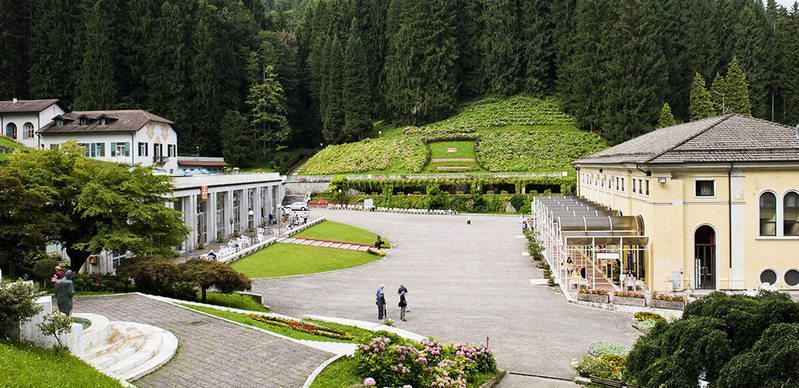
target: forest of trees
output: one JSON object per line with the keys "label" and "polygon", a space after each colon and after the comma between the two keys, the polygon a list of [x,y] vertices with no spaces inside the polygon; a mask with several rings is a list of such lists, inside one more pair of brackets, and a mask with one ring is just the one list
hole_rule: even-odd
{"label": "forest of trees", "polygon": [[59,98],[73,110],[142,108],[176,122],[182,154],[222,155],[223,147],[253,144],[272,151],[286,145],[307,146],[355,141],[369,132],[373,120],[384,119],[399,125],[420,125],[450,116],[459,102],[490,95],[556,95],[581,128],[598,131],[612,145],[656,128],[665,103],[676,122],[691,121],[692,86],[701,78],[712,103],[702,114],[721,113],[715,81],[729,72],[734,58],[749,92],[750,115],[793,125],[799,122],[799,10],[786,10],[771,0],[615,0],[56,0],[0,0],[0,99]]}

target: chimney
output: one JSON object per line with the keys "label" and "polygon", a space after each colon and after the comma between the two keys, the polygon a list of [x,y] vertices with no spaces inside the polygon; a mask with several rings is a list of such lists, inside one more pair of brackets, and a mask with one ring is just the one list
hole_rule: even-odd
{"label": "chimney", "polygon": [[19,101],[18,100],[15,96],[13,99],[13,103],[15,104]]}

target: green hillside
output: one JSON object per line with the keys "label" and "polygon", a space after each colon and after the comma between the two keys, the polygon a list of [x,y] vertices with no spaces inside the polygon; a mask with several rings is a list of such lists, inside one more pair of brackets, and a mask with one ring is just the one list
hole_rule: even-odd
{"label": "green hillside", "polygon": [[314,156],[296,172],[301,175],[316,175],[354,173],[400,173],[500,172],[568,171],[573,160],[605,148],[605,143],[598,135],[578,130],[573,124],[573,119],[559,110],[556,100],[517,96],[504,99],[485,99],[466,105],[453,117],[421,127],[407,127],[379,139],[367,139],[360,142],[329,146]]}
{"label": "green hillside", "polygon": [[[0,136],[0,146],[21,150],[31,151],[31,149],[28,147],[14,141],[4,136]],[[4,153],[0,153],[0,161],[7,159],[10,154]]]}

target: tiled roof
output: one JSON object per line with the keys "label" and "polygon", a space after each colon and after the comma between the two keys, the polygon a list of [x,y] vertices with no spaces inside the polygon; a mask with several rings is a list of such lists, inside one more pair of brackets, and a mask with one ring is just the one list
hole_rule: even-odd
{"label": "tiled roof", "polygon": [[44,99],[40,100],[17,100],[16,102],[12,101],[0,101],[0,113],[37,113],[54,104],[60,104],[59,99]]}
{"label": "tiled roof", "polygon": [[[137,131],[151,121],[160,122],[170,124],[175,124],[164,118],[142,110],[113,110],[109,111],[81,111],[66,113],[53,119],[53,121],[38,131],[41,133],[110,132],[132,132]],[[88,119],[87,124],[81,126],[80,121],[81,115]],[[107,119],[106,125],[101,125],[100,117],[104,115]],[[63,126],[58,126],[56,120],[63,119]]]}
{"label": "tiled roof", "polygon": [[696,121],[656,130],[615,146],[575,161],[573,165],[592,164],[620,164],[624,163],[655,164],[730,162],[799,161],[799,139],[795,134],[794,128],[765,120],[734,114],[729,114]]}

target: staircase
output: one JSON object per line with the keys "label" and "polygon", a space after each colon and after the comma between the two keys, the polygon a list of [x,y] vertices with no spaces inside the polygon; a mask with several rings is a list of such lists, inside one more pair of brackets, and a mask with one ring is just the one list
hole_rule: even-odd
{"label": "staircase", "polygon": [[312,246],[359,251],[366,252],[371,246],[366,244],[352,243],[334,241],[313,239],[297,238],[284,238],[277,240],[278,242]]}
{"label": "staircase", "polygon": [[160,367],[170,360],[177,350],[178,340],[173,334],[165,330],[154,326],[132,322],[110,321],[106,318],[95,314],[73,314],[76,316],[85,317],[91,321],[91,326],[84,331],[84,336],[82,356],[89,363],[97,369],[112,376],[128,381],[135,380]]}

